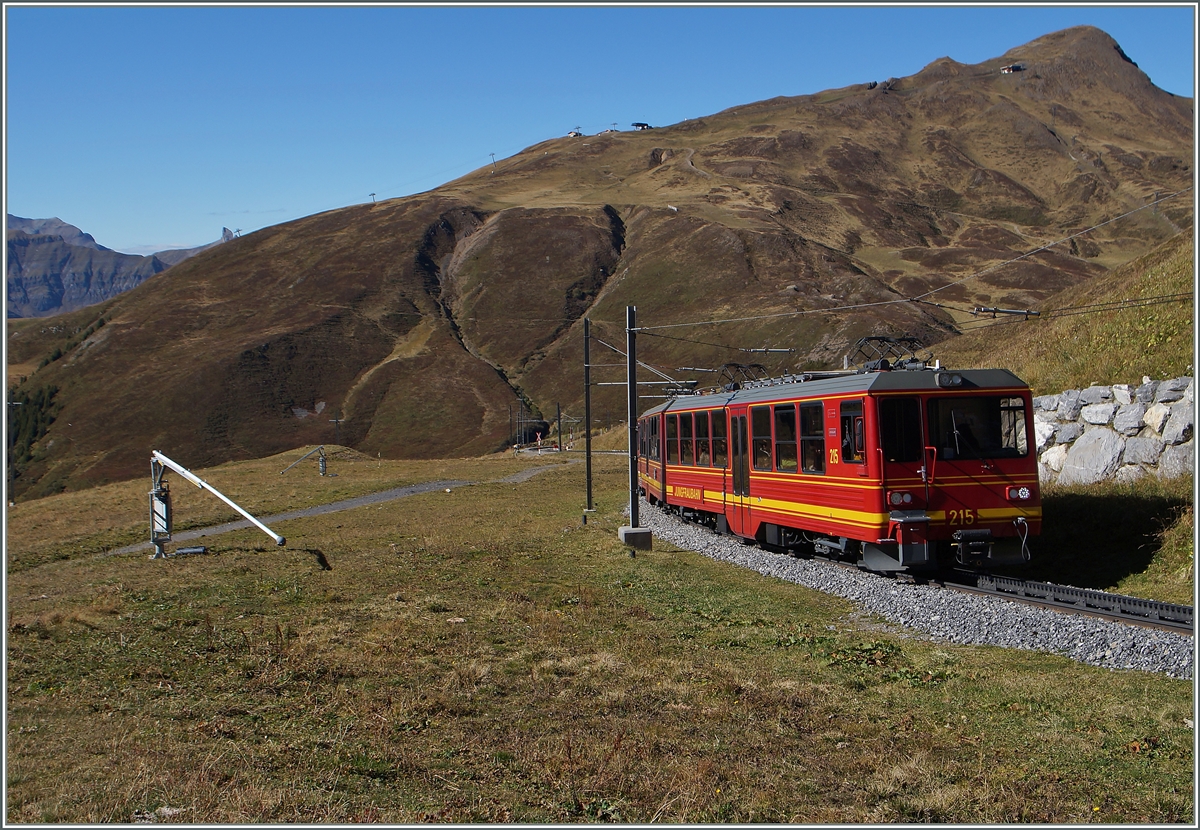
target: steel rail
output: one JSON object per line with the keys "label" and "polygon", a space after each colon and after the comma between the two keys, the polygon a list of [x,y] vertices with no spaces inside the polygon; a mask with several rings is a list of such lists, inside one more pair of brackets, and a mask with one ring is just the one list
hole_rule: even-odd
{"label": "steel rail", "polygon": [[1094,590],[998,576],[981,574],[976,577],[974,584],[951,582],[942,583],[946,588],[969,593],[991,596],[1055,610],[1102,618],[1134,625],[1179,633],[1194,634],[1193,607]]}

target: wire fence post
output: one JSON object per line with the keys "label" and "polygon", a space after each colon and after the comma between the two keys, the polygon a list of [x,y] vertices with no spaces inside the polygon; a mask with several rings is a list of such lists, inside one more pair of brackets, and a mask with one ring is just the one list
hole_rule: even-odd
{"label": "wire fence post", "polygon": [[590,319],[585,317],[583,322],[584,342],[584,406],[585,410],[583,427],[585,440],[586,511],[593,511],[591,428],[592,421],[591,417],[590,334]]}
{"label": "wire fence post", "polygon": [[628,437],[630,489],[630,519],[632,528],[639,528],[638,469],[637,462],[637,419],[636,338],[635,326],[636,306],[627,306],[627,361]]}

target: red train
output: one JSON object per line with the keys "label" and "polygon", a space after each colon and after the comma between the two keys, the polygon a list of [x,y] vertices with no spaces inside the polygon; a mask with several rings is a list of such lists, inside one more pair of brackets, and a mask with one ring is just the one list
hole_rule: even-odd
{"label": "red train", "polygon": [[781,548],[815,547],[819,552],[855,558],[861,567],[881,571],[925,571],[958,564],[974,567],[1019,564],[1029,559],[1028,538],[1040,533],[1041,509],[1030,388],[1006,369],[949,371],[914,360],[890,364],[884,359],[866,371],[804,375],[749,384],[727,391],[678,397],[646,412],[638,421],[639,487],[650,503],[664,506],[714,529]]}

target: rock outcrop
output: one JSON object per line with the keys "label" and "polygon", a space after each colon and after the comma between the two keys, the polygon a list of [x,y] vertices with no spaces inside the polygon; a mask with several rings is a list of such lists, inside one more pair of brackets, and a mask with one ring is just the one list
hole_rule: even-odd
{"label": "rock outcrop", "polygon": [[1155,382],[1146,376],[1137,388],[1128,385],[1096,386],[1034,398],[1034,425],[1039,463],[1039,475],[1043,484],[1089,484],[1107,480],[1132,481],[1149,474],[1171,479],[1194,473],[1194,403],[1193,380],[1190,376]]}

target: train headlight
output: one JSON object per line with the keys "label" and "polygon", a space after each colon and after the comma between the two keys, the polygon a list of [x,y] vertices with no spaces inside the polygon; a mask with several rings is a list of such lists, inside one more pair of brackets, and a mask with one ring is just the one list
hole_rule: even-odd
{"label": "train headlight", "polygon": [[889,494],[888,499],[889,503],[893,506],[898,506],[911,504],[913,500],[910,492],[894,491]]}
{"label": "train headlight", "polygon": [[1008,500],[1019,501],[1024,501],[1032,498],[1033,493],[1030,487],[1026,486],[1010,487],[1007,490]]}
{"label": "train headlight", "polygon": [[962,375],[955,373],[947,373],[943,372],[937,374],[936,378],[938,386],[944,388],[961,386],[963,381]]}

